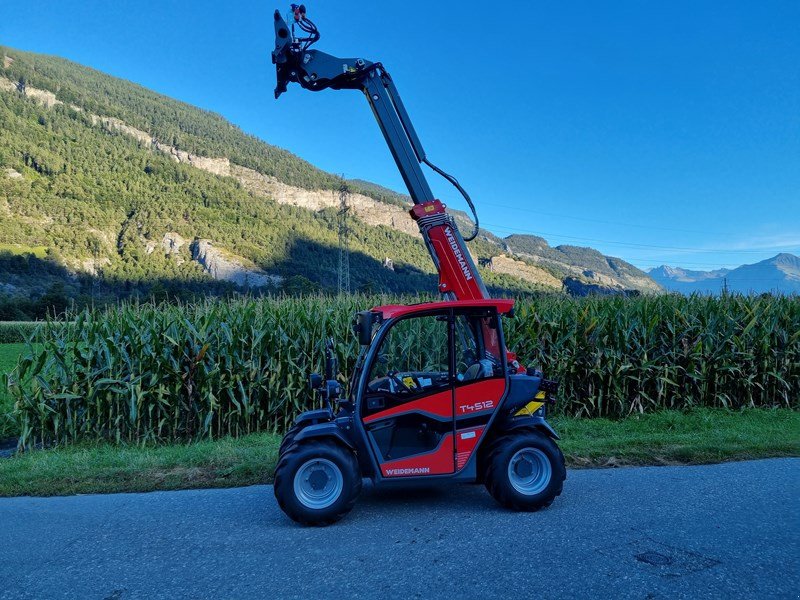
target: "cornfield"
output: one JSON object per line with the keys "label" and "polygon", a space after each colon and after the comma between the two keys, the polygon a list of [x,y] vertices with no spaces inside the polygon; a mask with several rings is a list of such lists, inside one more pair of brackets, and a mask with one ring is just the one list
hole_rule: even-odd
{"label": "cornfield", "polygon": [[[37,349],[21,359],[8,382],[21,432],[20,446],[65,444],[89,438],[129,443],[165,442],[284,430],[296,414],[313,406],[315,401],[307,389],[307,373],[323,370],[325,338],[335,336],[342,381],[347,380],[359,348],[350,328],[354,311],[388,301],[384,298],[346,297],[338,298],[315,297],[204,302],[188,306],[127,305],[105,311],[71,315],[68,323],[44,324],[36,336]],[[551,296],[518,303],[516,318],[504,320],[508,344],[526,364],[538,366],[562,382],[557,412],[586,417],[618,417],[666,408],[772,406],[798,408],[800,396],[800,299],[793,297],[727,295],[722,297],[665,295],[656,297],[575,299]]]}

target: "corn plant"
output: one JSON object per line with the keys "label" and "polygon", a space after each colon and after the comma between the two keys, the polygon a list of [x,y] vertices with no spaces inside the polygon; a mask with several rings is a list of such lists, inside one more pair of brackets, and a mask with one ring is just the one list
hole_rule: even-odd
{"label": "corn plant", "polygon": [[[103,311],[72,314],[67,322],[43,324],[37,334],[37,346],[21,360],[8,380],[24,448],[99,439],[128,443],[157,443],[244,435],[257,431],[283,431],[298,412],[312,407],[315,401],[306,386],[308,372],[323,370],[325,338],[335,336],[341,381],[347,381],[359,348],[350,328],[354,311],[390,300],[385,297],[306,297],[211,301],[185,306],[124,305]],[[600,297],[577,299],[553,295],[519,302],[516,319],[505,319],[507,343],[526,364],[539,367],[562,382],[558,410],[569,415],[618,417],[666,408],[770,406],[798,407],[800,396],[800,301],[797,297],[728,295],[720,297],[668,295],[636,298]]]}

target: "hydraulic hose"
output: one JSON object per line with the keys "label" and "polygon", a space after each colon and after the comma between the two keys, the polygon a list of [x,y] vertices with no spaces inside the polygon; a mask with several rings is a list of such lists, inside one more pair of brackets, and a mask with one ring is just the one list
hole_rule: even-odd
{"label": "hydraulic hose", "polygon": [[421,160],[433,170],[451,183],[462,195],[469,206],[473,216],[474,222],[473,230],[470,236],[464,238],[465,241],[471,241],[479,234],[479,221],[475,207],[469,195],[463,187],[459,183],[456,178],[439,168],[428,160],[425,156]]}

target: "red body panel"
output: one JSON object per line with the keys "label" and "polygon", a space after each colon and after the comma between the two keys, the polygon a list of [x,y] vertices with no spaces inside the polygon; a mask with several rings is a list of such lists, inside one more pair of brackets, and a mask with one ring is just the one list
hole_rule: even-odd
{"label": "red body panel", "polygon": [[479,426],[466,429],[461,429],[456,432],[456,470],[459,471],[465,466],[482,435],[484,430],[484,426]]}
{"label": "red body panel", "polygon": [[505,379],[497,378],[475,382],[455,389],[455,417],[462,417],[466,415],[492,413],[499,405],[505,390]]}
{"label": "red body panel", "polygon": [[449,474],[454,472],[454,451],[452,434],[448,433],[442,438],[438,447],[431,452],[380,464],[382,473],[385,477],[408,477]]}
{"label": "red body panel", "polygon": [[363,419],[364,423],[370,423],[385,418],[413,412],[420,412],[451,419],[453,414],[452,393],[449,388],[441,392],[435,393],[431,395],[368,416]]}
{"label": "red body panel", "polygon": [[470,428],[458,429],[456,433],[456,471],[461,470],[467,463],[485,431],[485,428],[501,401],[505,392],[505,379],[498,379],[480,381],[464,386],[456,388],[455,395],[456,418],[473,417],[480,417],[481,424]]}
{"label": "red body panel", "polygon": [[483,299],[489,297],[487,293],[464,241],[451,218],[447,216],[445,205],[439,199],[414,205],[410,212],[411,216],[418,224],[423,235],[427,240],[439,270],[439,293],[451,293],[459,300]]}
{"label": "red body panel", "polygon": [[505,391],[505,379],[497,378],[479,381],[456,388],[454,399],[452,390],[448,389],[414,401],[379,412],[364,418],[364,423],[368,424],[382,419],[408,413],[419,412],[447,418],[453,418],[453,401],[455,400],[456,417],[479,419],[480,424],[457,430],[454,447],[452,433],[445,434],[436,449],[430,452],[380,464],[384,477],[404,477],[448,474],[462,469],[469,460],[484,432],[486,425],[494,412],[500,404]]}
{"label": "red body panel", "polygon": [[467,260],[454,235],[452,224],[447,223],[431,228],[428,232],[428,237],[439,259],[439,293],[453,293],[458,298],[462,300],[484,299],[485,296],[473,272],[471,266]]}

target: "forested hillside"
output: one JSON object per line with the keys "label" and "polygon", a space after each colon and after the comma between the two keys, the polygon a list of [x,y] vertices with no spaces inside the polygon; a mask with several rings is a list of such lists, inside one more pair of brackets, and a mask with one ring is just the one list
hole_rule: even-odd
{"label": "forested hillside", "polygon": [[[121,297],[192,297],[198,294],[229,294],[242,290],[242,282],[258,282],[259,289],[299,292],[336,289],[339,254],[334,195],[343,182],[288,152],[251,137],[219,116],[65,60],[0,47],[0,320],[40,316],[46,306],[58,307],[68,301],[101,303]],[[404,196],[368,182],[348,181],[347,186],[366,207],[350,221],[351,289],[398,292],[436,289],[432,265],[420,238],[392,226],[398,219],[406,223]],[[552,265],[540,264],[542,277],[492,267],[492,257],[514,251],[488,232],[470,246],[490,285],[517,293],[560,288],[552,274],[561,275]],[[381,221],[382,213],[394,211],[391,222]]]}
{"label": "forested hillside", "polygon": [[0,74],[15,82],[22,79],[31,87],[53,91],[59,101],[80,107],[90,113],[119,119],[131,126],[147,131],[158,141],[199,156],[225,156],[235,163],[276,177],[285,182],[310,189],[320,188],[333,189],[338,186],[338,178],[317,168],[287,151],[265,143],[245,133],[219,115],[192,106],[131,83],[57,57],[41,55],[0,47],[0,54],[13,60],[5,60]]}

